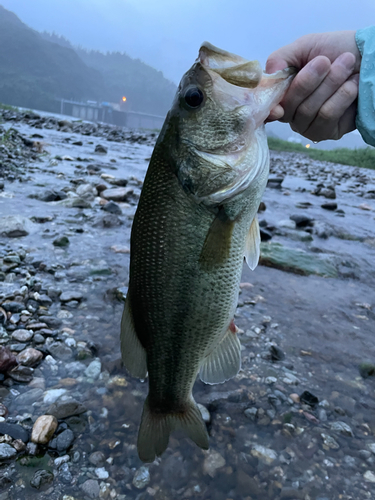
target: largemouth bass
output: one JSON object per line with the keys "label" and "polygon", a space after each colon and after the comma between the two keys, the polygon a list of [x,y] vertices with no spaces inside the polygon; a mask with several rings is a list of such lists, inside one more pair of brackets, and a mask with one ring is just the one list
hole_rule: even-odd
{"label": "largemouth bass", "polygon": [[129,286],[122,320],[121,345],[123,362],[132,375],[141,378],[149,377],[149,392],[144,406],[138,438],[138,453],[142,461],[151,462],[166,449],[171,431],[181,429],[201,448],[208,449],[208,434],[199,410],[192,396],[192,388],[198,372],[202,381],[209,384],[221,383],[235,376],[241,367],[240,344],[233,321],[238,299],[239,286],[244,256],[250,268],[255,269],[259,258],[260,236],[256,214],[268,178],[269,156],[264,124],[271,108],[281,100],[293,77],[294,70],[288,69],[266,76],[257,61],[249,61],[204,42],[195,63],[183,77],[153,152],[132,226]]}

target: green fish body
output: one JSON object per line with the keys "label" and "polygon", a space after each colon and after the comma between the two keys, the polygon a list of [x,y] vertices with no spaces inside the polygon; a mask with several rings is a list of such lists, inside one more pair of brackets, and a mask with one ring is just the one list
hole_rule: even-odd
{"label": "green fish body", "polygon": [[121,343],[123,362],[132,375],[142,378],[148,373],[149,391],[144,407],[138,438],[138,454],[143,461],[151,462],[166,449],[171,431],[181,428],[201,448],[208,449],[208,435],[199,410],[192,396],[193,385],[198,373],[203,382],[211,384],[224,382],[237,374],[241,365],[240,345],[233,322],[244,258],[253,270],[258,263],[260,239],[256,215],[267,181],[269,163],[267,141],[263,123],[271,108],[281,99],[292,77],[290,70],[264,76],[257,62],[250,62],[206,44],[201,47],[199,59],[183,78],[152,155],[132,227],[129,287],[122,320]]}

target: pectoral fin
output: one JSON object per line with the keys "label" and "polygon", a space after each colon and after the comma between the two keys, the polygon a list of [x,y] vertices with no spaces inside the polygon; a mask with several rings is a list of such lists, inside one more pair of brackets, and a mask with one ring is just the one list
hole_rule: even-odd
{"label": "pectoral fin", "polygon": [[222,383],[237,375],[241,367],[241,345],[236,333],[229,327],[223,339],[220,343],[205,359],[200,369],[199,375],[201,380],[205,383],[212,384]]}
{"label": "pectoral fin", "polygon": [[199,260],[201,268],[206,270],[214,268],[220,265],[228,259],[230,253],[232,234],[235,222],[226,217],[224,213],[219,212],[218,214],[212,223],[205,240]]}
{"label": "pectoral fin", "polygon": [[128,298],[126,299],[121,324],[121,350],[123,363],[129,372],[135,377],[144,379],[147,374],[147,359],[146,352],[138,338],[135,329],[132,315]]}
{"label": "pectoral fin", "polygon": [[258,263],[260,255],[260,233],[258,221],[257,216],[255,216],[249,230],[246,241],[245,248],[245,258],[248,265],[251,270],[254,270]]}

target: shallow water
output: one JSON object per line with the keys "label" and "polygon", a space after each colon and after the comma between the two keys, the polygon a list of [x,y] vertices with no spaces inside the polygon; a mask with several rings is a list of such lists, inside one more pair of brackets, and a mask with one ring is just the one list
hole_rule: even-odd
{"label": "shallow water", "polygon": [[[153,147],[135,144],[108,142],[102,139],[48,130],[38,130],[15,124],[22,134],[41,133],[48,152],[26,172],[24,182],[6,182],[0,201],[0,215],[53,216],[53,221],[35,225],[31,234],[21,238],[0,240],[3,249],[28,248],[28,259],[41,260],[48,272],[37,271],[44,290],[51,286],[83,292],[84,300],[75,308],[69,308],[54,300],[48,313],[63,320],[57,338],[73,346],[71,359],[52,361],[46,357],[33,374],[35,378],[44,378],[45,390],[60,388],[67,390],[62,397],[70,396],[85,404],[88,411],[79,417],[70,417],[65,424],[74,431],[75,439],[68,451],[67,467],[58,468],[54,462],[60,453],[42,446],[36,458],[3,463],[0,469],[11,477],[0,499],[86,498],[81,487],[89,479],[99,482],[101,498],[158,499],[186,498],[269,500],[288,499],[327,500],[372,498],[375,494],[375,484],[368,473],[375,470],[375,452],[367,454],[375,442],[374,377],[362,379],[357,366],[364,361],[375,363],[374,324],[375,245],[363,242],[375,238],[374,212],[358,208],[363,201],[375,207],[375,202],[344,191],[351,179],[337,187],[337,203],[345,212],[344,218],[319,207],[326,199],[308,193],[316,185],[294,166],[285,179],[281,190],[267,188],[264,199],[268,209],[260,216],[272,226],[294,214],[303,213],[335,228],[336,234],[349,234],[355,239],[313,237],[313,241],[301,242],[284,235],[274,236],[272,240],[296,248],[346,262],[354,277],[332,279],[315,276],[300,276],[260,265],[253,273],[244,267],[242,287],[235,322],[242,329],[243,367],[238,377],[224,384],[209,386],[197,381],[194,388],[194,398],[210,411],[210,451],[204,452],[182,436],[172,436],[168,449],[161,458],[143,469],[134,446],[148,383],[131,378],[122,367],[119,358],[119,327],[123,305],[115,290],[128,285],[129,254],[113,252],[111,246],[129,246],[130,228],[135,204],[122,204],[124,225],[110,228],[95,227],[93,223],[102,213],[96,200],[90,202],[93,208],[77,209],[31,199],[28,195],[51,188],[61,189],[79,176],[94,184],[104,181],[98,175],[85,175],[85,161],[51,161],[56,154],[90,159],[90,163],[103,163],[101,172],[123,178],[143,178]],[[16,398],[30,390],[27,384],[13,384],[3,399],[12,417],[27,426],[50,406],[43,399],[46,393],[31,405],[19,405]],[[86,376],[84,370],[93,358],[82,359],[83,367],[70,365],[76,361],[79,342],[85,342],[101,364],[101,373],[96,379]],[[54,481],[38,490],[30,486],[30,479],[38,468],[54,472]],[[319,398],[321,405],[314,408],[293,402],[288,395],[308,391]],[[87,459],[94,450],[104,453],[104,475]],[[278,345],[286,355],[285,360],[272,362],[268,357],[270,345]],[[56,248],[51,242],[60,234],[66,234],[71,242],[66,249]],[[336,422],[346,422],[351,428],[352,436],[330,428]],[[9,291],[18,287],[22,277],[16,275],[13,282],[0,284]],[[107,156],[94,154],[94,146],[99,143],[109,148]],[[337,167],[325,164],[327,171],[355,171],[350,167]],[[287,171],[292,156],[275,154],[274,158],[281,158]],[[63,142],[66,137],[85,142],[79,147]],[[302,202],[311,202],[311,207],[303,210],[295,206]],[[322,435],[334,438],[334,445]]]}

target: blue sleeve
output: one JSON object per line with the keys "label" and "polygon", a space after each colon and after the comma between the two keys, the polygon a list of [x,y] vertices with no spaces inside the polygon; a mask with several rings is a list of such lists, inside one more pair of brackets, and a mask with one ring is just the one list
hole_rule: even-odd
{"label": "blue sleeve", "polygon": [[357,30],[355,37],[358,48],[362,56],[360,71],[358,105],[356,123],[357,128],[361,134],[365,142],[375,147],[375,26]]}

